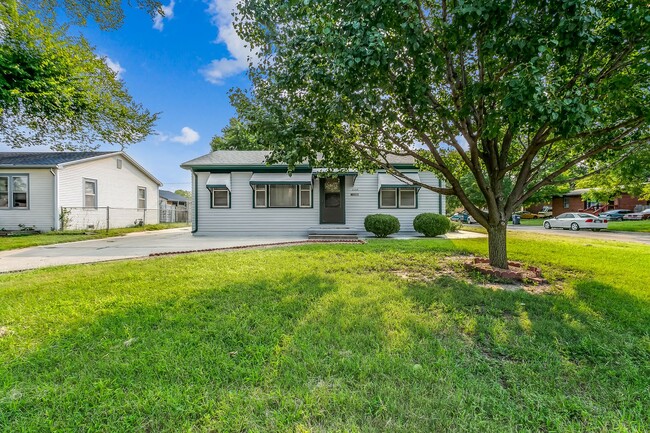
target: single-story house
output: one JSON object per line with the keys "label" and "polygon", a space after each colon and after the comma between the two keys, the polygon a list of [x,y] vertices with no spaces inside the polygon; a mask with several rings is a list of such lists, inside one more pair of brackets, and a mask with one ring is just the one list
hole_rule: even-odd
{"label": "single-story house", "polygon": [[41,231],[65,229],[99,229],[109,227],[125,227],[142,223],[158,223],[158,190],[161,182],[123,151],[104,152],[0,152],[0,229],[13,230],[28,226]]}
{"label": "single-story house", "polygon": [[650,201],[640,199],[636,197],[625,194],[606,203],[593,201],[584,200],[582,196],[590,191],[590,189],[577,189],[554,197],[553,196],[552,203],[553,216],[557,216],[566,212],[572,212],[585,211],[593,213],[597,213],[615,209],[627,209],[632,210],[641,209],[650,205]]}
{"label": "single-story house", "polygon": [[[340,170],[333,174],[323,169],[302,164],[297,166],[290,175],[285,164],[266,164],[269,151],[216,151],[184,163],[180,167],[191,170],[193,186],[193,233],[201,235],[235,233],[249,233],[262,234],[273,233],[312,234],[322,230],[346,230],[362,232],[366,215],[379,213],[395,215],[399,220],[403,232],[412,232],[414,217],[421,213],[430,212],[444,214],[446,197],[395,177],[381,170],[374,173],[361,173],[351,170]],[[433,173],[418,170],[412,157],[394,157],[388,161],[417,182],[438,186],[443,184]]]}
{"label": "single-story house", "polygon": [[189,202],[188,198],[170,191],[159,190],[160,222],[165,222],[169,223],[176,222],[189,222],[188,207]]}

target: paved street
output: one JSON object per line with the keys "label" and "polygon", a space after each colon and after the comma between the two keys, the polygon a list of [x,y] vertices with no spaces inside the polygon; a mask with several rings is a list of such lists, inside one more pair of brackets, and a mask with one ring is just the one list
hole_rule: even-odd
{"label": "paved street", "polygon": [[603,231],[599,232],[595,232],[584,230],[574,232],[574,231],[558,229],[547,230],[539,226],[509,225],[507,229],[514,231],[522,231],[536,233],[545,236],[553,236],[551,235],[585,238],[626,242],[636,242],[650,245],[650,233],[620,232]]}

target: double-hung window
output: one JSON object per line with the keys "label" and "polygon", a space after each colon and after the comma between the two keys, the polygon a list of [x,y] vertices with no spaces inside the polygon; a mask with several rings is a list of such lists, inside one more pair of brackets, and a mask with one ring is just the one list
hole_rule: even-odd
{"label": "double-hung window", "polygon": [[382,188],[380,191],[380,208],[398,208],[397,188]]}
{"label": "double-hung window", "polygon": [[84,207],[89,208],[97,208],[98,204],[97,189],[97,180],[89,179],[84,179]]}
{"label": "double-hung window", "polygon": [[267,185],[254,185],[254,208],[263,208],[267,207]]}
{"label": "double-hung window", "polygon": [[388,187],[386,188],[381,188],[379,192],[379,208],[386,208],[390,209],[399,208],[408,208],[413,209],[417,207],[417,188],[406,188],[402,187],[398,188],[392,188]]}
{"label": "double-hung window", "polygon": [[29,201],[29,175],[0,175],[0,209],[27,209]]}
{"label": "double-hung window", "polygon": [[212,204],[212,208],[228,208],[230,205],[230,193],[228,189],[219,187],[219,188],[211,188]]}
{"label": "double-hung window", "polygon": [[146,188],[144,187],[138,187],[137,194],[137,208],[140,209],[146,209]]}

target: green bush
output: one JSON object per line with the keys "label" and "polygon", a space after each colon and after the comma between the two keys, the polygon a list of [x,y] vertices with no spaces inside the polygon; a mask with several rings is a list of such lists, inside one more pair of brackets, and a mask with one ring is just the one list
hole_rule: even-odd
{"label": "green bush", "polygon": [[449,232],[457,232],[462,229],[463,225],[461,222],[457,221],[450,221],[450,227]]}
{"label": "green bush", "polygon": [[424,213],[416,216],[413,222],[413,226],[416,231],[427,237],[433,237],[445,234],[451,229],[451,222],[446,216],[432,213]]}
{"label": "green bush", "polygon": [[377,237],[384,238],[391,234],[396,233],[400,230],[400,225],[399,221],[395,216],[384,214],[374,214],[366,216],[364,223],[365,230],[372,233]]}

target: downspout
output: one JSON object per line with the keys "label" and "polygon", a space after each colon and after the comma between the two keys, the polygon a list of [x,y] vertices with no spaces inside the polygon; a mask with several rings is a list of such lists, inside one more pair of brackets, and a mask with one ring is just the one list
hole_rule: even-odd
{"label": "downspout", "polygon": [[198,177],[196,173],[192,169],[192,175],[194,179],[193,197],[194,199],[194,222],[193,227],[191,233],[193,234],[197,232],[198,230]]}
{"label": "downspout", "polygon": [[58,199],[58,169],[56,172],[54,168],[50,168],[50,172],[53,176],[53,215],[54,217],[53,222],[53,226],[52,226],[55,231],[60,230],[60,211]]}

